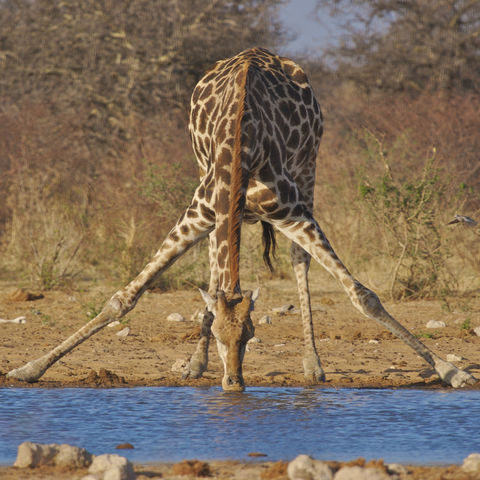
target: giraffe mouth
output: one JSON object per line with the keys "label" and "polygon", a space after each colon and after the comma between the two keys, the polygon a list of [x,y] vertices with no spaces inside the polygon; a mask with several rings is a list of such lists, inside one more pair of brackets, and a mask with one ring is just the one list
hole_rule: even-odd
{"label": "giraffe mouth", "polygon": [[222,387],[224,391],[241,392],[245,390],[245,385],[242,375],[225,375],[222,380]]}

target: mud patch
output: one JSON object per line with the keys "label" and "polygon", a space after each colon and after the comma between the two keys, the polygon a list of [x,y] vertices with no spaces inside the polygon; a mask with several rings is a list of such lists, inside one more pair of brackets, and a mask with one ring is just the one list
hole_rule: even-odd
{"label": "mud patch", "polygon": [[126,382],[124,378],[106,369],[102,368],[97,372],[92,370],[89,375],[85,379],[82,383],[86,386],[95,387],[108,387],[126,385]]}

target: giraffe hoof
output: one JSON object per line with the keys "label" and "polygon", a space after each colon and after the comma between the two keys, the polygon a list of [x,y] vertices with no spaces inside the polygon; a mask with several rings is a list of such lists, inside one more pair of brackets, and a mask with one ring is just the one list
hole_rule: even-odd
{"label": "giraffe hoof", "polygon": [[325,374],[320,364],[319,358],[315,356],[313,357],[307,357],[303,359],[304,377],[309,381],[313,383],[321,383],[325,382]]}
{"label": "giraffe hoof", "polygon": [[475,384],[479,381],[470,374],[460,369],[459,369],[449,362],[446,362],[438,358],[435,361],[435,369],[440,378],[446,383],[450,385],[454,388],[460,388]]}
{"label": "giraffe hoof", "polygon": [[37,381],[43,374],[45,370],[38,367],[36,361],[31,361],[21,367],[12,370],[6,374],[6,378],[11,378],[29,383],[33,383]]}
{"label": "giraffe hoof", "polygon": [[197,361],[189,361],[184,367],[182,373],[182,379],[197,379],[201,377],[206,369],[204,365]]}

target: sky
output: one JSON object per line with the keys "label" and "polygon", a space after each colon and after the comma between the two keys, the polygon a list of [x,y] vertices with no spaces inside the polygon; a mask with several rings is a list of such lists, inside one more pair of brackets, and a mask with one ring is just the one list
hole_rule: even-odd
{"label": "sky", "polygon": [[296,34],[297,38],[285,45],[282,49],[282,53],[293,54],[297,54],[306,53],[307,50],[313,54],[318,53],[328,44],[334,43],[339,40],[340,33],[340,29],[338,25],[338,20],[333,18],[329,14],[328,9],[323,9],[318,16],[314,12],[316,0],[290,0],[288,3],[280,8],[280,19],[289,30]]}

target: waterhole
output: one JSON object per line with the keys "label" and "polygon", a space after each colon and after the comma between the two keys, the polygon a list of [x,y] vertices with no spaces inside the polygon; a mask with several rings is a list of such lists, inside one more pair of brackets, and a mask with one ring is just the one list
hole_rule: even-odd
{"label": "waterhole", "polygon": [[[108,389],[48,389],[0,388],[0,463],[7,464],[15,461],[17,445],[26,440],[41,443],[66,443],[83,447],[95,454],[119,453],[136,462],[159,461],[179,461],[183,459],[246,459],[250,452],[265,453],[268,460],[289,460],[302,452],[324,460],[350,460],[358,457],[382,459],[388,462],[435,464],[460,463],[471,452],[480,452],[480,391],[454,391],[351,389],[251,388],[240,394],[225,393],[219,388],[195,388],[140,387]],[[134,446],[133,450],[115,450],[116,445],[128,442]]]}

